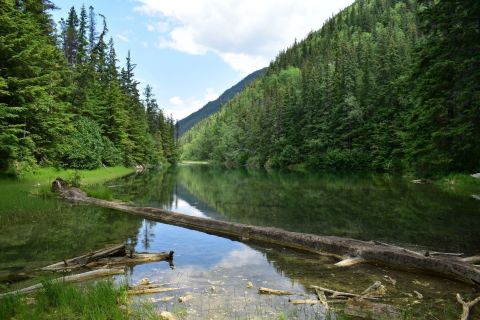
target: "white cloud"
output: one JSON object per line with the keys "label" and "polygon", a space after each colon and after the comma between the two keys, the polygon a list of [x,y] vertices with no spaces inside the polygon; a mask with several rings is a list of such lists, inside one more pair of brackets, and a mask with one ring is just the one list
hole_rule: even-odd
{"label": "white cloud", "polygon": [[211,101],[215,100],[220,96],[217,92],[211,88],[207,88],[203,97],[202,98],[194,97],[190,97],[184,99],[178,96],[174,96],[169,99],[170,105],[165,108],[164,110],[167,115],[173,115],[174,118],[178,120],[182,119],[201,108],[207,103]]}
{"label": "white cloud", "polygon": [[204,99],[205,103],[215,100],[219,97],[219,95],[215,90],[211,88],[207,88],[206,93]]}
{"label": "white cloud", "polygon": [[183,100],[179,97],[177,96],[173,96],[175,97],[171,97],[169,100],[170,103],[175,106],[180,106],[184,104]]}
{"label": "white cloud", "polygon": [[119,34],[115,35],[117,36],[117,38],[124,42],[128,43],[129,42],[129,38],[125,35]]}
{"label": "white cloud", "polygon": [[316,0],[214,0],[135,0],[141,4],[135,9],[143,13],[156,18],[157,22],[151,25],[160,35],[158,46],[164,48],[170,48],[190,54],[201,55],[211,51],[217,54],[234,69],[246,74],[265,65],[275,57],[278,52],[293,43],[295,39],[303,39],[309,31],[319,29],[327,18],[353,2],[353,0],[322,1]]}
{"label": "white cloud", "polygon": [[151,24],[148,24],[147,26],[147,30],[151,32],[155,31],[155,26]]}

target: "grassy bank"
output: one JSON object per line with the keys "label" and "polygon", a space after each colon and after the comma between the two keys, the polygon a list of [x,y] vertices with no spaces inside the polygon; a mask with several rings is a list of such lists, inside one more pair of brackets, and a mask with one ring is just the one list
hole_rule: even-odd
{"label": "grassy bank", "polygon": [[0,300],[0,319],[14,319],[19,320],[42,319],[62,319],[66,320],[95,319],[101,320],[104,319],[118,320],[129,319],[158,319],[158,315],[153,306],[148,304],[131,304],[128,298],[126,286],[116,286],[110,281],[101,281],[91,284],[80,286],[64,283],[54,283],[46,281],[44,284],[45,289],[29,296],[12,296],[4,298]]}
{"label": "grassy bank", "polygon": [[106,167],[93,170],[79,170],[65,169],[45,168],[41,168],[33,172],[28,173],[21,178],[20,181],[31,183],[35,185],[49,185],[55,178],[59,177],[65,180],[71,180],[77,177],[79,178],[82,184],[98,184],[124,176],[131,173],[135,172],[136,169],[124,167]]}
{"label": "grassy bank", "polygon": [[456,194],[461,195],[480,195],[480,179],[473,178],[473,177],[467,174],[451,174],[434,180],[434,184],[443,190],[447,192]]}

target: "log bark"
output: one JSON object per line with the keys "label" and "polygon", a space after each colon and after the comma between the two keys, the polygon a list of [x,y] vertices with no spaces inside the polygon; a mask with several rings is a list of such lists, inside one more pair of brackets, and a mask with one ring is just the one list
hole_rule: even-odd
{"label": "log bark", "polygon": [[68,268],[71,269],[78,268],[84,266],[88,264],[107,257],[123,255],[122,256],[126,255],[125,245],[121,244],[122,245],[117,245],[95,251],[91,252],[87,254],[83,255],[50,265],[41,269],[45,271],[54,271],[63,270]]}
{"label": "log bark", "polygon": [[168,288],[164,287],[148,288],[134,287],[136,288],[129,289],[128,292],[129,295],[133,295],[150,294],[168,292],[178,290],[180,289],[178,288]]}
{"label": "log bark", "polygon": [[[90,280],[98,278],[116,275],[122,274],[126,273],[124,269],[99,269],[79,274],[66,276],[52,280],[52,282],[78,282]],[[7,296],[23,294],[27,294],[43,288],[43,285],[40,283],[32,286],[14,291],[8,292],[0,295],[0,299]]]}
{"label": "log bark", "polygon": [[268,288],[260,287],[258,291],[259,294],[279,295],[295,295],[297,294],[288,291],[282,290],[277,290]]}
{"label": "log bark", "polygon": [[470,264],[455,258],[428,256],[396,246],[333,236],[323,236],[286,231],[276,228],[255,226],[186,215],[159,208],[139,207],[131,207],[126,205],[84,196],[80,198],[77,193],[72,197],[68,197],[69,192],[60,192],[62,196],[68,200],[87,203],[136,215],[150,220],[201,231],[212,234],[235,239],[248,239],[252,241],[278,245],[319,254],[333,254],[339,257],[357,257],[374,264],[382,264],[401,269],[417,270],[459,280],[471,284],[480,285],[480,271]]}
{"label": "log bark", "polygon": [[318,300],[308,299],[303,300],[301,299],[297,300],[289,300],[289,302],[295,305],[299,305],[306,304],[311,305],[318,304],[322,303]]}
{"label": "log bark", "polygon": [[47,271],[52,271],[63,272],[83,268],[94,268],[110,266],[127,265],[131,265],[159,261],[172,261],[174,252],[166,253],[137,253],[127,254],[124,244],[114,246],[95,251],[88,254],[59,262],[43,268],[40,270]]}

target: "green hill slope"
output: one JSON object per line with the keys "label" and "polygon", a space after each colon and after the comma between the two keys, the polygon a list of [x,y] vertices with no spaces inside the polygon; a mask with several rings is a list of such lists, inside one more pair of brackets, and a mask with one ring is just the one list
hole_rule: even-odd
{"label": "green hill slope", "polygon": [[227,90],[217,99],[209,102],[203,107],[197,111],[191,114],[178,122],[178,130],[180,135],[182,135],[196,124],[202,120],[219,111],[222,106],[227,103],[246,87],[249,84],[260,76],[264,74],[267,68],[263,68],[252,73],[243,79],[238,83]]}
{"label": "green hill slope", "polygon": [[406,169],[425,174],[448,171],[480,170],[480,149],[475,146],[480,139],[480,103],[478,86],[480,75],[478,48],[479,36],[477,18],[479,4],[474,1],[427,1],[359,0],[325,23],[321,30],[312,33],[305,39],[280,53],[263,78],[248,87],[219,112],[190,130],[182,139],[183,158],[213,161],[229,165],[259,167],[285,167],[301,163],[313,168],[344,170],[370,170],[389,171]]}

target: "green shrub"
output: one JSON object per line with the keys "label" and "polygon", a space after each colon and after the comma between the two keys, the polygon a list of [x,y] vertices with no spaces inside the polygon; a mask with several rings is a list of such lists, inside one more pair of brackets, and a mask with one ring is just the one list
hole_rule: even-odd
{"label": "green shrub", "polygon": [[106,166],[114,167],[123,164],[123,158],[121,152],[108,137],[102,137],[103,146],[102,161]]}
{"label": "green shrub", "polygon": [[102,156],[104,149],[102,136],[98,124],[92,120],[84,117],[80,117],[74,122],[75,130],[66,140],[60,149],[60,160],[61,166],[76,169],[94,169],[99,167],[102,163]]}

